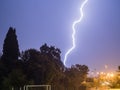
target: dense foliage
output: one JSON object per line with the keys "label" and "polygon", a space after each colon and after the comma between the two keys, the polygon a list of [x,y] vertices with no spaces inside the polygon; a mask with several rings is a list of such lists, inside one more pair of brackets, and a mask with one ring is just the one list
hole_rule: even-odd
{"label": "dense foliage", "polygon": [[21,52],[20,54],[19,49],[19,47],[16,32],[12,27],[10,27],[4,41],[3,48],[3,53],[0,59],[0,90],[8,90],[12,88],[10,87],[19,87],[30,84],[49,84],[53,86],[51,87],[59,87],[60,90],[64,87],[78,87],[86,80],[87,74],[89,70],[87,66],[85,65],[81,65],[77,64],[70,67],[71,68],[66,68],[61,60],[61,55],[60,57],[61,52],[60,49],[57,48],[53,46],[49,46],[46,44],[42,45],[39,50],[33,49],[29,49]]}

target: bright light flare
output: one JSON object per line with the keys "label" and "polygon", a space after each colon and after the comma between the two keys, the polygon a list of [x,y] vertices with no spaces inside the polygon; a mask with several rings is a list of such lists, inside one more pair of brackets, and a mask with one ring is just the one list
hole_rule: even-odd
{"label": "bright light flare", "polygon": [[73,32],[72,35],[72,46],[65,54],[64,60],[64,64],[66,67],[66,63],[68,55],[69,55],[76,46],[75,41],[76,29],[75,28],[76,24],[80,23],[83,18],[84,14],[83,16],[83,8],[88,1],[89,0],[83,0],[85,1],[81,4],[80,9],[80,18],[77,20],[73,22],[72,27]]}

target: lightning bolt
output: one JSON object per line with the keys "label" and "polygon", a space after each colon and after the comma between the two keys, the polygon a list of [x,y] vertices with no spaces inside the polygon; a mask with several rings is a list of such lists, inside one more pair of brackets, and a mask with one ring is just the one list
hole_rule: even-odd
{"label": "lightning bolt", "polygon": [[81,15],[79,19],[73,22],[72,27],[73,32],[72,35],[72,46],[66,53],[64,59],[64,64],[66,67],[66,63],[68,55],[71,53],[76,46],[75,41],[76,29],[75,28],[76,24],[80,23],[82,20],[84,15],[83,14],[83,8],[88,1],[89,0],[83,0],[85,1],[81,4],[80,9],[80,15]]}

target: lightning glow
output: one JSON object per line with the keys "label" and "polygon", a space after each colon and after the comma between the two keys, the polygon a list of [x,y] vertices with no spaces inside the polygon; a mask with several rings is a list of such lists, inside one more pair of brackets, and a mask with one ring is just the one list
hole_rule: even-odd
{"label": "lightning glow", "polygon": [[81,4],[80,9],[80,18],[77,20],[73,22],[72,27],[73,32],[72,35],[72,46],[66,53],[64,59],[64,64],[66,67],[66,63],[68,56],[73,50],[76,46],[75,41],[76,29],[75,28],[76,24],[80,23],[82,20],[84,15],[83,14],[83,8],[88,1],[89,0],[83,0],[85,1]]}

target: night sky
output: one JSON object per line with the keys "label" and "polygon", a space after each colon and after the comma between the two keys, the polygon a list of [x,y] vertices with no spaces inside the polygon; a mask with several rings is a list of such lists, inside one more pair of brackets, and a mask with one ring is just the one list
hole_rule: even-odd
{"label": "night sky", "polygon": [[[0,52],[2,52],[2,49],[5,36],[10,26],[16,28],[20,51],[25,50],[30,48],[34,48],[39,50],[40,46],[46,43],[49,45],[55,46],[61,50],[62,52],[61,57],[63,61],[64,57],[64,56],[68,49],[71,47],[72,43],[71,35],[72,33],[72,25],[73,21],[77,20],[80,16],[79,8],[83,0],[0,0]],[[108,71],[116,70],[118,65],[120,65],[120,0],[89,0],[87,4],[85,6],[83,10],[84,12],[84,18],[83,18],[81,23],[76,26],[77,33],[75,39],[76,37],[76,47],[73,52],[69,55],[67,62],[66,61],[67,66],[70,66],[74,64],[84,64],[89,66],[90,70],[102,71],[105,71],[104,65],[108,65]]]}

